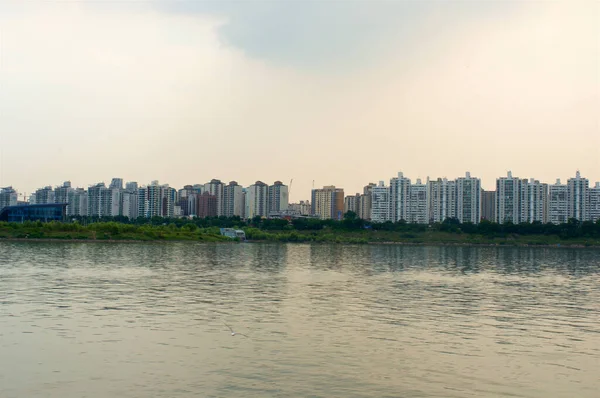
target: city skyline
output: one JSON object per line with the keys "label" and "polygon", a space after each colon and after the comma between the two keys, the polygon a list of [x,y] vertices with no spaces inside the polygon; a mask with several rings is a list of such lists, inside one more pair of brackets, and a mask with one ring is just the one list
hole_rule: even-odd
{"label": "city skyline", "polygon": [[576,168],[593,181],[600,179],[600,132],[598,128],[600,51],[598,37],[600,5],[596,2],[296,2],[285,5],[273,2],[21,2],[8,0],[0,3],[0,88],[0,186],[14,185],[26,192],[68,176],[77,186],[126,172],[125,178],[140,181],[164,180],[175,186],[217,177],[247,185],[259,177],[266,181],[295,179],[291,200],[305,199],[315,179],[315,188],[331,184],[344,187],[347,192],[360,192],[364,181],[376,181],[401,169],[414,178],[461,176],[468,169],[480,176],[484,189],[492,189],[495,178],[510,169],[514,174],[546,181],[568,178]]}
{"label": "city skyline", "polygon": [[[481,182],[481,188],[485,191],[492,191],[496,189],[497,179],[510,174],[522,180],[528,180],[533,179],[549,185],[555,184],[559,179],[563,185],[566,181],[578,174],[584,175],[589,181],[591,188],[600,180],[600,175],[596,179],[576,169],[571,173],[563,173],[564,177],[556,177],[546,180],[532,176],[521,175],[508,168],[503,175],[496,176],[493,181],[485,183],[483,179],[476,173],[471,173],[471,171],[464,171],[460,174],[455,176],[435,176],[415,177],[403,172],[412,182],[442,179],[452,180],[464,177],[467,173],[472,174],[474,178],[478,178]],[[362,192],[365,185],[372,183],[376,186],[379,181],[387,181],[395,176],[399,172],[395,171],[386,177],[380,177],[353,184],[358,187],[356,190],[348,189],[344,186],[339,185],[332,183],[324,182],[319,185],[316,180],[311,183],[311,187],[305,192],[298,193],[297,185],[303,184],[296,184],[296,179],[292,178],[288,180],[274,178],[272,182],[280,182],[289,187],[295,189],[290,189],[289,198],[290,203],[297,203],[301,201],[310,200],[313,187],[317,189],[327,186],[343,187],[346,196]],[[44,184],[29,190],[24,190],[17,184],[10,184],[0,185],[0,188],[11,187],[21,195],[25,194],[29,195],[39,189],[47,187],[61,187],[64,182],[69,182],[72,186],[86,189],[100,183],[110,185],[111,179],[106,179],[94,182],[82,183],[84,184],[76,183],[71,179],[63,179],[58,182],[53,184]],[[208,176],[205,181],[187,182],[181,185],[172,184],[168,181],[164,181],[156,179],[152,179],[145,183],[135,179],[119,177],[119,180],[136,183],[140,186],[147,186],[157,182],[163,185],[165,184],[176,189],[179,189],[187,185],[203,185],[216,178]],[[235,182],[242,187],[248,187],[257,182],[270,181],[266,179],[255,179],[245,184],[236,178],[228,179],[223,179],[217,178],[225,184],[231,182]]]}
{"label": "city skyline", "polygon": [[283,217],[313,216],[323,219],[342,219],[344,214],[351,211],[361,218],[377,222],[397,222],[403,220],[410,223],[429,224],[455,218],[461,223],[468,222],[477,224],[484,219],[498,223],[549,222],[556,224],[564,223],[572,218],[582,221],[595,221],[600,219],[600,182],[592,182],[578,171],[565,182],[557,178],[553,183],[517,176],[510,171],[496,179],[495,189],[486,191],[481,184],[481,179],[467,171],[463,176],[452,179],[442,178],[412,179],[401,171],[389,179],[389,186],[382,179],[377,184],[370,182],[363,187],[363,193],[350,194],[342,187],[330,185],[312,189],[310,201],[290,202],[291,187],[278,180],[270,185],[258,180],[245,188],[236,181],[224,182],[215,178],[204,184],[187,184],[179,189],[155,180],[146,185],[118,177],[112,179],[109,185],[103,182],[89,185],[87,189],[74,187],[69,180],[58,186],[45,186],[33,192],[28,201],[12,187],[0,188],[0,208],[21,204],[66,204],[66,216],[123,216],[131,218],[143,217],[234,216],[250,219],[256,217]]}

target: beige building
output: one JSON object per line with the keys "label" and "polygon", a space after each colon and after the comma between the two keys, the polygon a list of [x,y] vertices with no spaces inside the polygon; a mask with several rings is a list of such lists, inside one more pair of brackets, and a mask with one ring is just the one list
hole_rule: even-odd
{"label": "beige building", "polygon": [[340,220],[343,218],[344,208],[344,190],[341,188],[337,188],[334,186],[325,186],[321,189],[312,189],[312,215],[320,218],[321,219],[333,219]]}

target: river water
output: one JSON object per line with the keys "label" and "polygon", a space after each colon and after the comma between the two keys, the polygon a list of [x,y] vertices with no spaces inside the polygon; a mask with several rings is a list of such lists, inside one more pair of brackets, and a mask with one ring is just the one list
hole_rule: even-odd
{"label": "river water", "polygon": [[[2,242],[0,248],[0,398],[25,397],[379,397],[600,397],[600,251],[580,249],[360,246],[281,244],[195,244]],[[225,324],[248,336],[232,336]]]}

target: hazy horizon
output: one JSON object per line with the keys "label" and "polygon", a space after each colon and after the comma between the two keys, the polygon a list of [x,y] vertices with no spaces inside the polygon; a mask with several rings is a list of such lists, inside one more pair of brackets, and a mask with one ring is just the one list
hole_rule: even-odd
{"label": "hazy horizon", "polygon": [[409,178],[457,178],[469,171],[489,190],[509,170],[519,178],[534,178],[550,184],[559,178],[564,182],[578,171],[593,184],[600,179],[600,8],[599,2],[366,2],[92,2],[21,2],[8,0],[0,4],[0,186],[11,186],[23,193],[68,180],[81,187],[118,177],[147,185],[154,179],[177,188],[218,178],[225,183],[234,180],[245,187],[257,181],[292,183],[291,202],[310,198],[311,186],[336,185],[352,195],[369,182],[387,181],[401,171]]}

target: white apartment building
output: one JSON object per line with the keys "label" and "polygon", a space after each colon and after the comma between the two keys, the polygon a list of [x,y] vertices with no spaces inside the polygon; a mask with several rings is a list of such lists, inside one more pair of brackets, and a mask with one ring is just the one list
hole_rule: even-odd
{"label": "white apartment building", "polygon": [[546,223],[548,220],[548,185],[532,178],[529,180],[522,180],[520,190],[520,201],[521,209],[520,222],[526,222],[530,223],[537,222]]}
{"label": "white apartment building", "polygon": [[561,184],[560,179],[557,179],[555,184],[549,185],[548,206],[548,221],[554,224],[560,224],[568,222],[568,192],[567,185]]}
{"label": "white apartment building", "polygon": [[409,215],[410,191],[411,179],[404,177],[403,172],[399,172],[397,177],[392,178],[390,181],[390,207],[389,216],[391,221],[396,222],[402,220],[408,221]]}
{"label": "white apartment building", "polygon": [[267,217],[268,215],[268,185],[260,181],[256,181],[253,185],[249,186],[246,191],[246,203],[245,218],[250,219],[256,216]]}
{"label": "white apartment building", "polygon": [[429,222],[433,222],[437,223],[442,222],[448,218],[454,218],[457,216],[456,207],[456,182],[445,178],[439,178],[436,180],[429,180],[427,189],[428,199],[428,214]]}
{"label": "white apartment building", "polygon": [[274,184],[268,187],[268,213],[280,213],[288,209],[289,201],[289,191],[288,186],[283,184],[281,181],[275,181]]}
{"label": "white apartment building", "polygon": [[127,191],[122,192],[121,201],[122,215],[131,219],[136,219],[138,216],[139,207],[138,202],[138,195],[137,191]]}
{"label": "white apartment building", "polygon": [[468,222],[478,224],[481,219],[481,179],[472,177],[467,171],[465,177],[458,178],[456,181],[456,218],[462,223]]}
{"label": "white apartment building", "polygon": [[390,212],[391,208],[390,201],[391,203],[390,193],[391,191],[389,187],[386,187],[383,181],[380,181],[378,185],[372,188],[371,193],[371,215],[370,217],[371,221],[381,223],[388,221],[391,221],[391,217]]}
{"label": "white apartment building", "polygon": [[55,194],[51,186],[47,186],[39,189],[31,196],[35,196],[33,203],[38,204],[48,204],[55,203]]}
{"label": "white apartment building", "polygon": [[157,181],[153,181],[149,186],[137,188],[137,202],[138,216],[149,218],[154,217],[174,217],[174,209],[177,199],[177,191],[169,186],[168,184],[160,185]]}
{"label": "white apartment building", "polygon": [[78,188],[69,191],[67,201],[68,204],[67,209],[67,216],[88,216],[88,193],[82,188]]}
{"label": "white apartment building", "polygon": [[300,215],[307,216],[311,214],[311,206],[309,201],[307,200],[302,200],[297,203],[293,203],[289,205],[288,209],[293,212]]}
{"label": "white apartment building", "polygon": [[[71,182],[69,181],[65,181],[62,186],[56,187],[54,190],[54,202],[57,203],[66,203],[68,204],[68,200],[69,192],[73,190],[71,186]],[[67,215],[69,212],[68,205],[67,206]]]}
{"label": "white apartment building", "polygon": [[588,219],[588,211],[587,207],[589,184],[589,180],[580,176],[580,172],[577,170],[575,178],[570,178],[567,183],[568,201],[567,209],[568,213],[568,218],[574,218],[580,221],[584,221]]}
{"label": "white apartment building", "polygon": [[507,177],[501,177],[496,180],[496,223],[505,223],[510,222],[517,224],[521,222],[521,180],[512,176],[512,172],[508,171]]}
{"label": "white apartment building", "polygon": [[590,221],[597,222],[600,218],[600,182],[596,182],[595,186],[588,190],[588,218]]}
{"label": "white apartment building", "polygon": [[102,205],[103,203],[104,193],[107,189],[104,183],[98,183],[88,188],[88,204],[87,215],[92,217],[95,216],[99,217],[104,216],[103,211],[106,208]]}
{"label": "white apartment building", "polygon": [[228,185],[224,186],[223,193],[223,215],[227,217],[240,216],[238,217],[245,218],[245,197],[243,187],[239,185],[236,181],[231,181]]}
{"label": "white apartment building", "polygon": [[412,223],[427,224],[429,221],[428,212],[427,189],[427,184],[423,184],[421,179],[417,179],[416,184],[411,184],[409,192],[409,209],[408,222]]}

